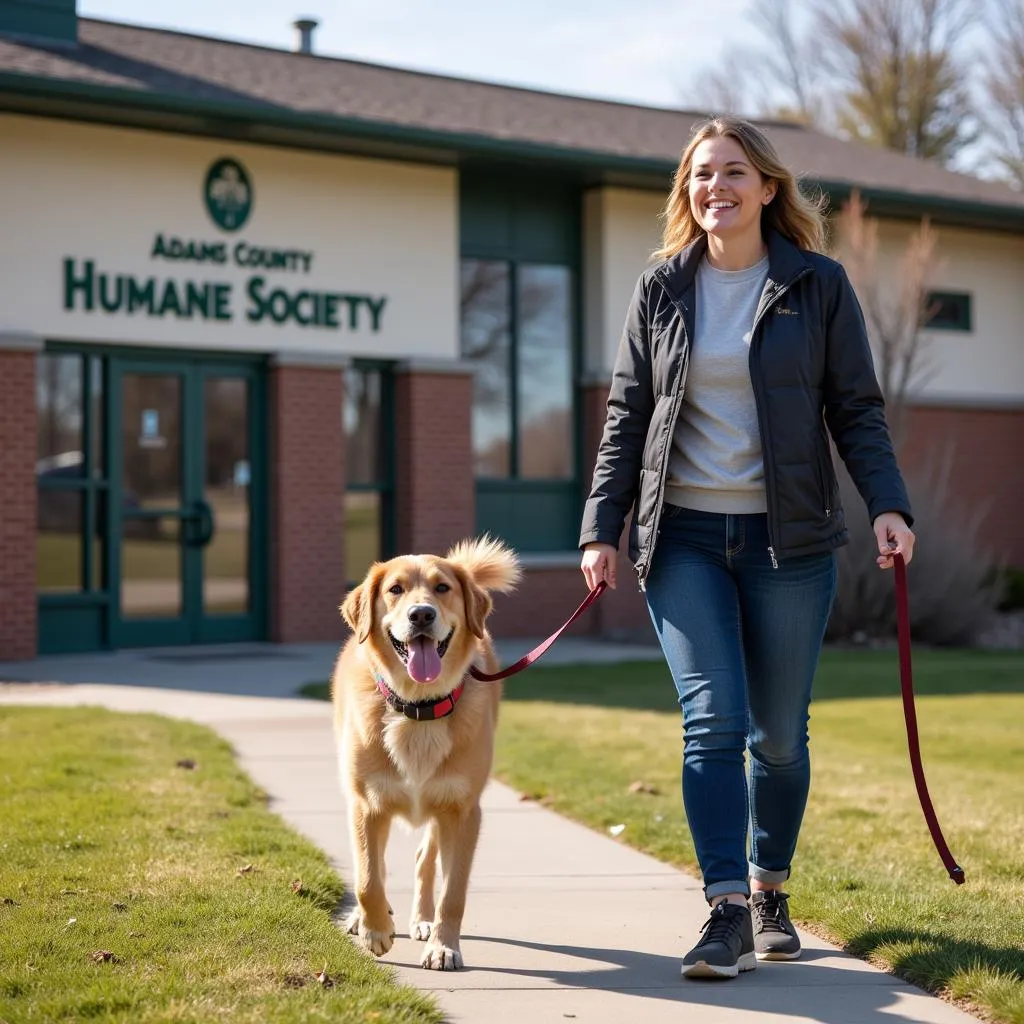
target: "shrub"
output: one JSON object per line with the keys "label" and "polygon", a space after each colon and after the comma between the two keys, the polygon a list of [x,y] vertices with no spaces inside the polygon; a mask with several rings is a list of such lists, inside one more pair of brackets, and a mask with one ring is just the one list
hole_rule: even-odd
{"label": "shrub", "polygon": [[[914,513],[915,550],[908,572],[911,631],[915,641],[939,645],[970,645],[980,632],[992,624],[1004,590],[1004,573],[992,554],[983,548],[979,535],[987,507],[966,508],[949,490],[950,464],[948,458],[907,474],[907,485]],[[861,641],[895,636],[896,622],[893,573],[880,571],[876,565],[877,547],[864,504],[840,460],[835,460],[851,543],[838,552],[838,591],[827,634],[830,641]]]}

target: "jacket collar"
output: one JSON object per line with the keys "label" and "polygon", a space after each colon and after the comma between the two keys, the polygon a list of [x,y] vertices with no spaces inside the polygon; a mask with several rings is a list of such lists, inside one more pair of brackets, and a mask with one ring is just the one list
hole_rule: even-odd
{"label": "jacket collar", "polygon": [[[786,284],[803,271],[812,267],[800,249],[780,233],[773,229],[768,232],[767,241],[769,263],[768,278],[765,285],[766,293]],[[707,236],[703,234],[699,238],[686,247],[677,255],[668,259],[656,272],[673,298],[680,299],[693,285],[699,265],[707,250]]]}

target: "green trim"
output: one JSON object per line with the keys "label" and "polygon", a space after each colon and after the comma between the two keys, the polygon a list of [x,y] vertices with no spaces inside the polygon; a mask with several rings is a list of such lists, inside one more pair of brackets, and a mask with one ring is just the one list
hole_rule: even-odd
{"label": "green trim", "polygon": [[70,43],[77,42],[77,23],[76,0],[0,0],[0,34]]}
{"label": "green trim", "polygon": [[[337,152],[435,164],[472,166],[478,160],[521,165],[523,172],[535,173],[538,166],[571,174],[586,184],[610,184],[666,192],[677,164],[675,160],[628,155],[457,132],[375,122],[367,119],[296,111],[266,102],[236,103],[4,71],[0,73],[0,110],[298,149]],[[927,215],[940,223],[1016,232],[1024,230],[1024,205],[979,202],[930,194],[919,194],[809,177],[807,183],[824,191],[836,206],[856,187],[878,215],[914,219]]]}

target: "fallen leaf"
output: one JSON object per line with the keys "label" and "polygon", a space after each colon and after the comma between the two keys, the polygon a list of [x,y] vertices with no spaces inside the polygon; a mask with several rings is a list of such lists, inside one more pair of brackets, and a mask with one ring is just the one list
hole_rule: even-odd
{"label": "fallen leaf", "polygon": [[291,890],[295,893],[300,895],[303,891],[303,884],[301,879],[295,879],[291,884]]}
{"label": "fallen leaf", "polygon": [[325,963],[323,970],[316,976],[319,983],[325,988],[333,987],[334,982],[326,973],[327,964]]}
{"label": "fallen leaf", "polygon": [[5,897],[2,901],[2,904],[6,906],[17,906],[19,905],[16,901],[9,897]]}
{"label": "fallen leaf", "polygon": [[77,923],[77,919],[76,917],[72,917],[68,919],[67,926],[71,926]]}
{"label": "fallen leaf", "polygon": [[634,793],[641,793],[651,795],[660,795],[660,790],[655,786],[642,781],[634,781],[629,787],[629,792]]}
{"label": "fallen leaf", "polygon": [[618,824],[612,826],[608,828],[609,833],[614,836],[618,836],[625,830],[626,826],[625,824]]}
{"label": "fallen leaf", "polygon": [[91,959],[96,962],[118,962],[119,958],[112,952],[105,950],[97,950],[91,954]]}
{"label": "fallen leaf", "polygon": [[237,873],[239,876],[243,876],[253,872],[257,869],[252,864],[248,864],[244,866],[237,869]]}
{"label": "fallen leaf", "polygon": [[112,904],[112,908],[120,912],[124,912],[128,909],[127,904],[120,902],[116,902]]}
{"label": "fallen leaf", "polygon": [[197,767],[197,763],[195,760],[188,758],[184,758],[176,761],[176,767],[177,767],[189,770],[193,770]]}

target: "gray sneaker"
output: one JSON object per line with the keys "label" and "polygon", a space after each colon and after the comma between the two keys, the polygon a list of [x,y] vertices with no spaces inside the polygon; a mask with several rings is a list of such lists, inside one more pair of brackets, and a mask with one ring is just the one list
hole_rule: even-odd
{"label": "gray sneaker", "polygon": [[750,897],[750,908],[753,921],[754,947],[758,959],[773,961],[798,959],[801,954],[800,940],[789,917],[787,904],[788,894],[781,891],[756,891]]}
{"label": "gray sneaker", "polygon": [[702,927],[703,937],[682,961],[682,976],[689,978],[735,978],[740,971],[748,971],[756,968],[751,917],[750,911],[745,907],[721,901],[712,911],[708,919]]}

